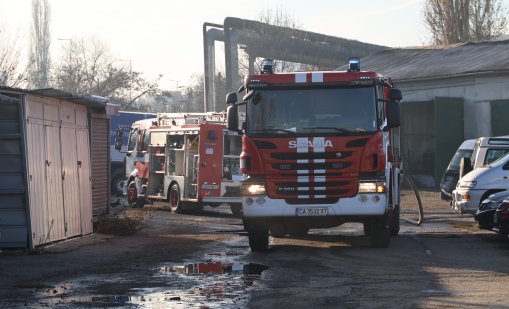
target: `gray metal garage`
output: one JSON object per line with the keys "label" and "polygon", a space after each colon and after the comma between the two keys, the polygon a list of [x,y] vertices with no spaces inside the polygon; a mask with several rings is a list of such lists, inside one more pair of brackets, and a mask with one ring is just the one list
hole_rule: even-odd
{"label": "gray metal garage", "polygon": [[[35,90],[31,91],[5,88],[0,88],[0,139],[2,146],[0,152],[0,248],[16,247],[31,248],[44,244],[93,233],[93,197],[109,191],[109,187],[93,192],[95,178],[104,178],[108,181],[108,170],[92,170],[91,165],[90,124],[94,114],[106,115],[108,103],[89,96],[78,96],[52,89]],[[101,153],[107,167],[109,156],[109,144],[93,149],[94,153]],[[107,197],[95,206],[106,210],[109,201]],[[104,135],[108,137],[107,126]]]}

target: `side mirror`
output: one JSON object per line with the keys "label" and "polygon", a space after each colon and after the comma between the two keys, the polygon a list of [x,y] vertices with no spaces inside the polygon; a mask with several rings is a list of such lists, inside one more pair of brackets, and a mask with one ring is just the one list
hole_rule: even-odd
{"label": "side mirror", "polygon": [[387,125],[389,128],[393,128],[401,126],[400,125],[400,108],[399,103],[394,100],[390,99],[392,100],[387,101]]}
{"label": "side mirror", "polygon": [[393,100],[398,101],[402,100],[402,94],[400,90],[395,88],[391,89],[390,88],[389,95],[389,100]]}
{"label": "side mirror", "polygon": [[230,105],[227,109],[227,126],[228,130],[235,131],[237,132],[239,130],[238,128],[239,124],[238,115],[238,107],[234,104],[232,105]]}
{"label": "side mirror", "polygon": [[235,104],[237,101],[237,93],[233,92],[231,92],[226,95],[226,104]]}

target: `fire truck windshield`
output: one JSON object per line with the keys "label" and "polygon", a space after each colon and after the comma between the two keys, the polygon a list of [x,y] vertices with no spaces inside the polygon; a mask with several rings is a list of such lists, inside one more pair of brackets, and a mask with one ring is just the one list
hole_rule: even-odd
{"label": "fire truck windshield", "polygon": [[376,91],[374,86],[367,87],[317,88],[279,89],[257,90],[256,95],[247,102],[246,135],[266,135],[331,134],[365,134],[377,130]]}

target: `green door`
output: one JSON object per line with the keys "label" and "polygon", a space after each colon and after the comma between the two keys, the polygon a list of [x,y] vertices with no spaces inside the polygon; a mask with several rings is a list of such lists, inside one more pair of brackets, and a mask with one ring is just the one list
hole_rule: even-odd
{"label": "green door", "polygon": [[455,152],[464,140],[464,105],[463,98],[435,97],[435,116],[434,128],[435,136],[434,171],[435,184],[438,186],[442,175]]}
{"label": "green door", "polygon": [[492,135],[494,136],[509,135],[509,122],[507,117],[509,114],[509,100],[495,100],[490,102],[491,108],[491,117]]}

